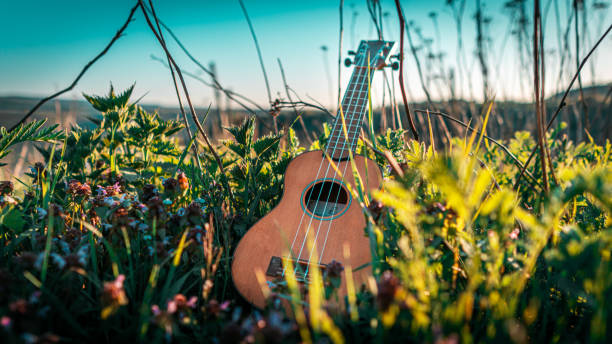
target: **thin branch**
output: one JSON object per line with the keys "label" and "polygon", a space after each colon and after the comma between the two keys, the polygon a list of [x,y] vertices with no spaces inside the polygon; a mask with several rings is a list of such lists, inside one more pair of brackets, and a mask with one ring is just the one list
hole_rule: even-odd
{"label": "thin branch", "polygon": [[[244,100],[254,105],[265,113],[269,113],[269,111],[263,109],[253,101],[239,94],[232,91],[226,89],[220,84],[216,78],[215,74],[213,73],[197,60],[182,43],[170,28],[161,20],[159,20],[160,25],[170,34],[173,39],[190,60],[195,64],[211,78],[213,82],[215,88],[221,91],[230,99],[235,102],[246,110],[254,114],[255,112],[245,106],[242,102],[238,101],[235,97],[239,97]],[[183,72],[184,74],[195,78],[194,74],[190,75],[187,72]],[[145,5],[146,10],[150,12],[150,10]]]}
{"label": "thin branch", "polygon": [[[592,48],[582,61],[578,69],[574,75],[561,100],[554,114],[549,121],[545,130],[548,131],[559,114],[563,107],[567,105],[565,101],[568,95],[571,90],[573,85],[587,61],[595,50],[609,33],[612,29],[612,23]],[[514,189],[517,189],[520,180],[522,176],[525,172],[533,157],[537,151],[537,146],[531,153],[524,165],[524,166],[515,183]]]}
{"label": "thin branch", "polygon": [[[242,9],[249,27],[256,49],[264,78],[269,104],[272,104],[272,100],[270,88],[268,79],[266,71],[264,64],[262,55],[258,41],[252,24],[245,6],[242,0],[238,0]],[[273,117],[275,132],[278,133],[278,129],[276,120],[276,116]]]}
{"label": "thin branch", "polygon": [[540,17],[540,4],[539,0],[534,0],[534,23],[533,44],[534,66],[534,86],[535,100],[538,144],[540,152],[540,162],[542,173],[542,179],[544,186],[544,192],[548,194],[549,184],[548,186],[547,166],[546,151],[544,147],[546,138],[545,131],[543,128],[543,116],[540,101],[540,89],[541,85],[540,80],[540,59],[539,49],[542,49],[539,44],[540,43],[541,27],[539,26],[541,22]]}
{"label": "thin branch", "polygon": [[40,100],[19,122],[11,127],[8,131],[10,132],[21,125],[39,109],[42,105],[48,101],[61,95],[73,89],[81,78],[91,66],[107,53],[113,44],[120,38],[127,27],[132,20],[133,15],[140,5],[138,2],[131,10],[127,19],[104,49],[94,58],[86,64],[77,76],[75,80],[67,87],[47,97]]}
{"label": "thin branch", "polygon": [[[464,127],[471,132],[475,131],[491,142],[500,147],[519,169],[523,168],[523,165],[517,157],[509,151],[509,149],[501,143],[485,134],[471,127],[467,124],[460,120],[455,118],[452,116],[443,112],[435,111],[422,110],[416,109],[415,112],[423,113],[427,113],[435,115],[440,116],[447,119],[459,124]],[[527,170],[527,174],[537,186],[539,184],[533,175]]]}
{"label": "thin branch", "polygon": [[[170,72],[172,77],[173,83],[179,106],[179,109],[182,116],[189,139],[189,143],[193,140],[193,137],[186,113],[185,113],[177,82],[174,69],[170,68]],[[196,145],[192,145],[193,153],[195,155],[196,161],[200,170],[202,170],[202,167],[197,147],[197,143]],[[164,45],[165,45],[165,40],[158,21],[156,19],[156,25]],[[158,18],[155,14],[154,9],[152,4],[152,0],[149,0],[150,7],[154,14],[154,18]],[[170,61],[168,57],[167,58],[168,65],[170,65]]]}
{"label": "thin branch", "polygon": [[[283,67],[280,58],[277,58],[277,60],[281,74],[281,75],[285,89],[286,95],[289,101],[293,103],[289,90],[289,87],[287,83]],[[298,113],[296,104],[294,102],[293,107],[295,114],[299,120],[303,130],[305,136],[311,145],[313,141],[308,132],[302,116]]]}
{"label": "thin branch", "polygon": [[332,119],[336,118],[325,108],[321,106],[299,100],[301,101],[288,101],[290,102],[283,101],[279,101],[278,103],[280,108],[285,108],[292,107],[298,105],[304,106],[305,107],[309,107],[317,109],[321,111],[327,115]]}
{"label": "thin branch", "polygon": [[[239,94],[232,91],[221,88],[216,84],[212,84],[195,74],[191,73],[187,71],[181,70],[182,73],[187,76],[202,83],[207,86],[221,91],[227,94],[230,94],[237,97],[242,99],[252,105],[258,109],[263,112],[268,113],[268,110],[266,110],[252,100],[244,96]],[[234,102],[241,106],[246,111],[257,115],[256,111],[251,108],[242,102],[234,98],[231,98]],[[169,67],[164,60],[151,54],[150,58],[161,63],[167,68]]]}
{"label": "thin branch", "polygon": [[[152,23],[146,10],[142,0],[139,0],[143,14],[146,20],[148,25],[162,47],[172,66],[176,71],[181,83],[185,96],[187,100],[192,117],[206,144],[213,155],[217,163],[229,196],[233,201],[233,194],[226,177],[223,164],[219,156],[210,142],[201,124],[200,123],[193,105],[190,98],[187,87],[180,69],[170,53],[164,41]],[[152,7],[151,12],[155,19],[157,18]]]}
{"label": "thin branch", "polygon": [[403,63],[404,23],[405,25],[403,14],[399,2],[399,0],[395,0],[398,15],[400,23],[400,39],[399,68],[399,82],[406,115],[407,116],[411,131],[415,140],[419,141],[419,136],[413,121],[412,115],[409,108],[408,103],[406,96],[403,77]]}

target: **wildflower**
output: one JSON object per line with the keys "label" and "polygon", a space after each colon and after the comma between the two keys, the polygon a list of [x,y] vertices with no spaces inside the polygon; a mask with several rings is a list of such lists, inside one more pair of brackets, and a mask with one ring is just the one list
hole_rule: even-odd
{"label": "wildflower", "polygon": [[[72,247],[74,247],[79,244],[82,237],[82,231],[78,229],[73,227],[71,228],[66,229],[63,239],[70,243]],[[61,241],[61,243],[66,243],[62,241]]]}
{"label": "wildflower", "polygon": [[118,223],[123,225],[127,225],[130,222],[128,210],[126,208],[120,207],[121,208],[117,208],[113,214],[113,221],[114,223]]}
{"label": "wildflower", "polygon": [[36,162],[32,168],[31,166],[31,175],[34,179],[34,183],[38,184],[39,183],[41,178],[45,178],[47,175],[46,169],[43,163],[39,162]]}
{"label": "wildflower", "polygon": [[226,310],[229,308],[230,302],[226,301],[220,304],[217,300],[213,299],[205,306],[207,313],[215,317],[217,317],[221,312]]}
{"label": "wildflower", "polygon": [[156,324],[164,329],[168,338],[172,335],[174,323],[172,316],[167,312],[160,309],[158,305],[151,305],[151,311],[154,317],[153,317],[152,321]]}
{"label": "wildflower", "polygon": [[28,303],[25,299],[21,298],[9,304],[9,309],[12,313],[17,314],[25,315],[27,313],[28,309]]}
{"label": "wildflower", "polygon": [[13,183],[10,181],[0,181],[0,195],[9,195],[13,193],[14,187]]}
{"label": "wildflower", "polygon": [[518,237],[520,233],[520,232],[519,228],[514,228],[512,232],[509,235],[509,237],[513,240],[514,240],[518,239]]}
{"label": "wildflower", "polygon": [[115,203],[115,202],[114,198],[110,197],[105,197],[103,203],[104,205],[108,207],[112,207]]}
{"label": "wildflower", "polygon": [[203,220],[204,212],[200,203],[194,202],[193,202],[189,204],[189,205],[186,209],[186,216],[190,223],[194,225],[197,225],[202,224]]}
{"label": "wildflower", "polygon": [[125,293],[123,284],[125,280],[125,276],[121,274],[113,281],[108,282],[104,282],[103,291],[101,297],[103,308],[101,314],[102,319],[106,319],[106,318],[114,313],[118,310],[120,306],[126,305],[129,302]]}
{"label": "wildflower", "polygon": [[177,215],[181,217],[185,215],[186,212],[184,208],[182,207],[178,209],[177,214]]}
{"label": "wildflower", "polygon": [[375,219],[378,219],[382,213],[384,208],[384,205],[380,201],[373,199],[370,203],[368,207],[368,209]]}
{"label": "wildflower", "polygon": [[343,265],[339,262],[335,260],[332,260],[327,266],[325,272],[329,278],[339,278],[341,275],[342,271],[344,271],[344,269]]}
{"label": "wildflower", "polygon": [[194,239],[200,244],[203,242],[203,238],[205,233],[205,231],[202,226],[198,225],[196,225],[190,229],[188,233],[187,239],[189,240]]}
{"label": "wildflower", "polygon": [[166,310],[161,310],[158,305],[154,305],[151,307],[151,311],[154,316],[152,321],[164,329],[167,336],[171,336],[175,325],[175,316],[182,324],[187,324],[191,322],[191,310],[195,309],[197,300],[195,296],[190,298],[189,300],[182,294],[176,294],[173,299],[168,301],[166,306]]}
{"label": "wildflower", "polygon": [[109,196],[112,196],[117,195],[122,193],[122,190],[119,182],[115,182],[113,185],[109,186],[106,187],[105,190]]}
{"label": "wildflower", "polygon": [[100,218],[97,214],[93,207],[88,211],[88,213],[91,224],[94,226],[98,226],[100,223]]}
{"label": "wildflower", "polygon": [[99,185],[97,187],[97,195],[100,196],[107,196],[107,192],[105,188]]}
{"label": "wildflower", "polygon": [[0,207],[4,207],[6,205],[15,205],[19,203],[14,199],[14,198],[9,195],[2,195],[4,196],[0,196]]}
{"label": "wildflower", "polygon": [[378,293],[376,298],[379,306],[382,310],[386,310],[390,306],[394,299],[397,291],[399,287],[399,279],[390,271],[385,271],[381,277],[378,283]]}
{"label": "wildflower", "polygon": [[12,324],[12,320],[10,317],[6,316],[2,316],[0,319],[0,325],[5,328],[10,328]]}
{"label": "wildflower", "polygon": [[196,305],[197,301],[197,297],[193,296],[188,300],[183,294],[176,294],[173,299],[167,302],[167,311],[171,314],[178,312],[184,312],[190,309],[194,309]]}
{"label": "wildflower", "polygon": [[427,208],[427,212],[428,214],[432,214],[440,212],[444,212],[448,209],[442,203],[438,202],[434,202],[431,206]]}
{"label": "wildflower", "polygon": [[179,181],[176,179],[171,177],[164,180],[163,183],[164,189],[167,193],[174,194],[179,192]]}
{"label": "wildflower", "polygon": [[180,172],[177,177],[178,182],[181,190],[185,190],[189,188],[189,181],[185,174],[186,173]]}
{"label": "wildflower", "polygon": [[164,205],[168,206],[173,204],[172,200],[168,199],[165,199],[163,202]]}
{"label": "wildflower", "polygon": [[87,196],[91,195],[91,191],[90,186],[86,183],[82,183],[77,180],[72,179],[69,183],[68,188],[68,192],[74,196]]}
{"label": "wildflower", "polygon": [[149,216],[155,218],[161,218],[165,217],[166,214],[163,205],[163,203],[159,197],[155,196],[153,197],[147,201],[147,206],[149,210]]}
{"label": "wildflower", "polygon": [[142,201],[146,203],[147,202],[152,198],[157,196],[158,195],[158,191],[154,184],[147,184],[143,187],[142,192],[143,190],[142,197],[141,196]]}

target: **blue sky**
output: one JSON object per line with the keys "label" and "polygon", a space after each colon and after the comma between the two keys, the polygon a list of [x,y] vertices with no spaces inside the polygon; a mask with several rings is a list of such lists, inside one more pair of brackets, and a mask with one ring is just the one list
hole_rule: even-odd
{"label": "blue sky", "polygon": [[[3,1],[0,6],[0,95],[46,95],[68,85],[84,65],[104,47],[126,18],[133,1],[62,1]],[[313,0],[307,1],[266,1],[244,0],[258,36],[273,92],[284,91],[276,58],[282,60],[290,86],[305,99],[311,97],[328,106],[335,102],[338,46],[338,1]],[[221,84],[264,104],[267,98],[261,71],[252,39],[238,1],[155,1],[157,13],[175,32],[194,55],[204,64],[215,61]],[[118,88],[124,88],[136,81],[136,96],[147,93],[143,102],[170,105],[176,103],[169,73],[160,63],[151,59],[150,55],[163,56],[141,13],[137,13],[125,34],[99,62],[92,67],[75,89],[63,98],[81,99],[81,92],[99,94],[107,91],[110,81]],[[530,97],[529,90],[519,84],[516,45],[511,38],[504,44],[504,37],[508,27],[508,17],[502,10],[504,1],[484,0],[486,14],[492,18],[489,31],[493,41],[489,62],[495,76],[491,88],[498,99],[524,99]],[[433,47],[446,53],[446,71],[455,63],[457,39],[454,22],[445,0],[415,1],[402,1],[406,17],[420,27],[424,37],[434,39]],[[344,52],[355,47],[360,38],[375,39],[375,33],[365,6],[365,1],[345,1],[344,20]],[[474,88],[469,92],[467,79],[457,87],[461,95],[478,97],[482,94],[478,66],[473,54],[475,33],[474,14],[474,0],[468,0],[464,16],[464,40],[468,71]],[[612,38],[608,37],[601,46],[592,65],[585,70],[583,82],[589,85],[594,74],[598,83],[611,82],[612,75]],[[570,67],[559,84],[557,77],[558,54],[552,51],[557,45],[554,13],[551,6],[546,26],[549,55],[549,93],[567,83],[576,67]],[[407,56],[405,77],[412,99],[421,100],[423,96],[413,59]],[[383,10],[391,12],[384,26],[385,38],[398,41],[398,25],[392,0],[381,0]],[[188,83],[195,103],[204,107],[212,101],[212,90],[191,79]],[[589,32],[584,49],[590,47],[601,32],[598,15],[591,15],[589,22]],[[174,56],[183,69],[196,73],[198,68],[187,60],[176,46],[171,45]],[[438,13],[439,36],[429,15],[432,10]],[[429,86],[434,97],[446,94],[444,90],[438,92],[435,79]],[[558,0],[562,19],[567,17],[566,1]],[[602,23],[609,25],[612,16],[603,11]],[[348,80],[351,69],[342,68],[342,80]],[[327,62],[321,48],[324,44],[329,47]],[[354,10],[358,13],[354,22],[355,30],[351,29]],[[329,80],[325,68],[325,62],[330,66]],[[330,93],[328,79],[333,86]]]}

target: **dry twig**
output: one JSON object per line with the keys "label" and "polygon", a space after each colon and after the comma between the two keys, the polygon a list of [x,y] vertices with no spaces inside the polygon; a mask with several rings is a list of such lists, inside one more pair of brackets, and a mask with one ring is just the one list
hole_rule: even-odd
{"label": "dry twig", "polygon": [[403,15],[402,10],[399,3],[399,0],[395,0],[398,15],[400,23],[400,38],[399,67],[399,80],[401,92],[404,104],[405,110],[413,137],[418,141],[419,140],[419,136],[414,123],[408,104],[406,96],[405,91],[403,76],[403,52],[404,24],[405,24]]}
{"label": "dry twig", "polygon": [[[587,61],[595,50],[609,33],[612,29],[612,24],[611,24],[591,49],[582,61],[572,79],[568,87],[567,87],[555,112],[549,121],[546,127],[546,131],[548,131],[559,114],[563,107],[567,105],[565,102],[568,95],[571,90],[573,85]],[[524,165],[514,185],[514,189],[517,189],[521,179],[537,150],[537,148],[531,151],[531,153]]]}
{"label": "dry twig", "polygon": [[94,58],[85,65],[71,84],[67,87],[47,97],[40,100],[18,123],[14,125],[8,130],[9,132],[26,122],[28,118],[32,116],[44,103],[61,95],[73,89],[81,78],[89,68],[103,56],[106,54],[111,47],[121,36],[130,23],[135,12],[140,5],[139,1],[131,10],[127,19],[104,49]]}

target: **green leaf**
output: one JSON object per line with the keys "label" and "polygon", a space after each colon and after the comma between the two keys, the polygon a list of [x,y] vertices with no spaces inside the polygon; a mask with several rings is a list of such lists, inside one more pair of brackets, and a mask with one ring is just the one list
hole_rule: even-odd
{"label": "green leaf", "polygon": [[13,208],[5,215],[2,221],[3,224],[12,230],[17,233],[21,232],[26,222],[23,218],[23,213],[19,210],[17,208]]}

